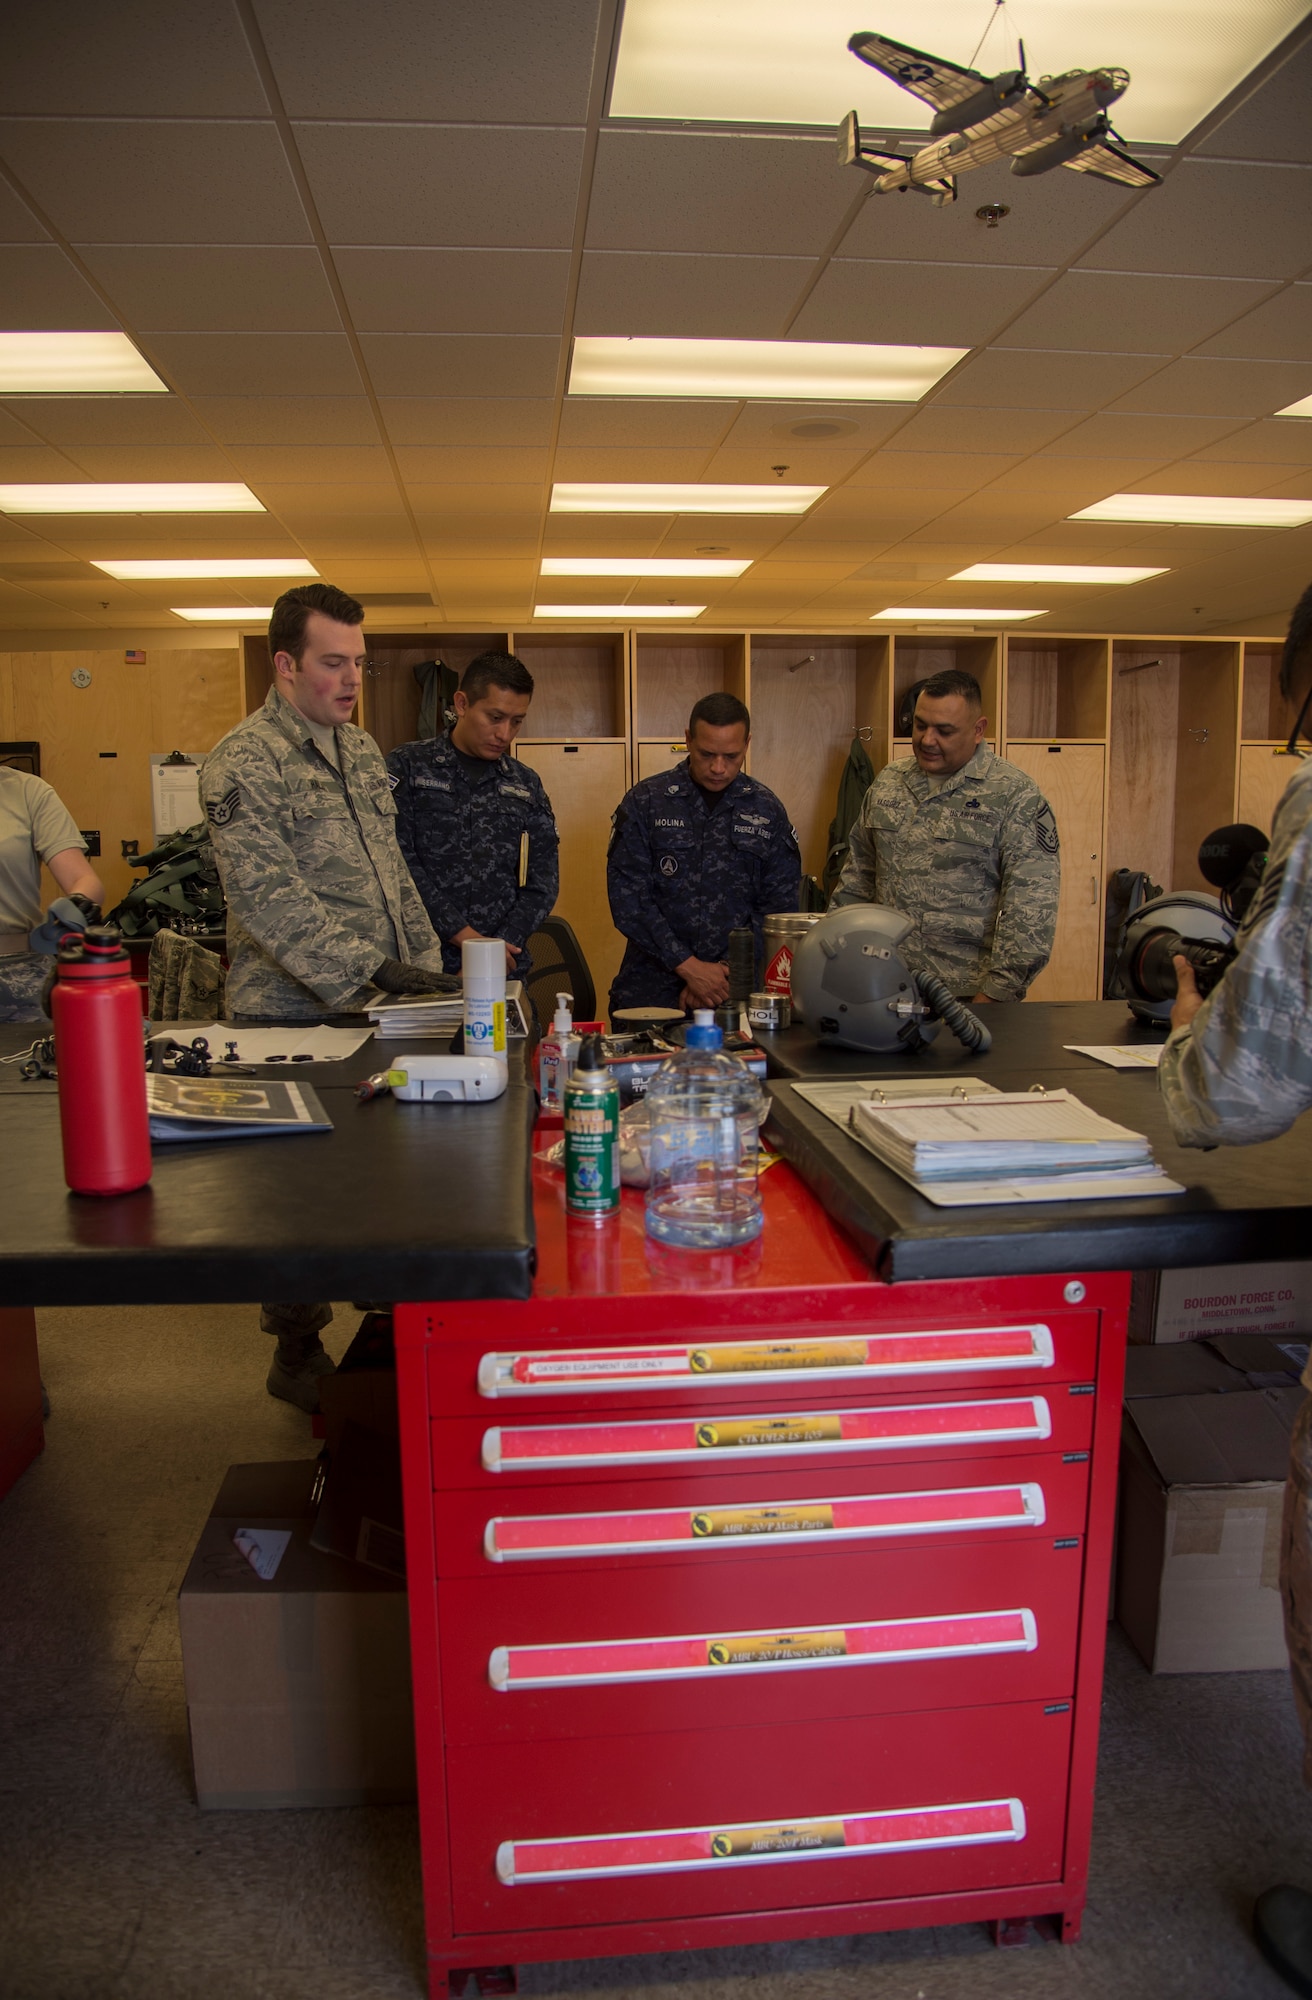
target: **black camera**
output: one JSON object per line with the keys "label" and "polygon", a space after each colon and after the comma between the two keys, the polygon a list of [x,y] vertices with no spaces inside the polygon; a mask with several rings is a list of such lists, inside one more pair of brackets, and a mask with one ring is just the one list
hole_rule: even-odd
{"label": "black camera", "polygon": [[1221,892],[1215,897],[1191,890],[1168,892],[1139,907],[1126,927],[1109,994],[1126,999],[1138,1019],[1166,1025],[1178,990],[1173,957],[1182,956],[1191,964],[1198,989],[1205,997],[1214,989],[1236,956],[1234,936],[1259,886],[1269,840],[1256,826],[1238,824],[1215,830],[1202,842],[1197,863],[1204,878]]}
{"label": "black camera", "polygon": [[1134,926],[1123,961],[1128,985],[1134,994],[1149,1002],[1174,1002],[1179,987],[1173,957],[1182,955],[1192,967],[1199,992],[1205,996],[1211,992],[1237,955],[1233,945],[1223,945],[1200,938],[1183,936],[1179,931],[1166,925]]}

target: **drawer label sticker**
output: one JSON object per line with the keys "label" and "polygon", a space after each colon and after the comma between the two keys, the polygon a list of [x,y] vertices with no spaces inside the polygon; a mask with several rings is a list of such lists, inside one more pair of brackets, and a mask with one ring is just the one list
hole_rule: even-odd
{"label": "drawer label sticker", "polygon": [[532,1646],[497,1646],[488,1657],[488,1681],[495,1690],[507,1691],[772,1672],[861,1664],[876,1665],[1036,1651],[1039,1631],[1033,1611],[1023,1608],[880,1620],[844,1626],[648,1637]]}
{"label": "drawer label sticker", "polygon": [[640,1554],[713,1546],[771,1536],[847,1539],[1039,1526],[1045,1519],[1044,1493],[1038,1483],[1026,1482],[1012,1485],[923,1492],[901,1492],[764,1503],[748,1508],[657,1509],[618,1513],[493,1517],[485,1524],[483,1552],[490,1561]]}
{"label": "drawer label sticker", "polygon": [[1051,1411],[1045,1396],[1026,1396],[1007,1399],[978,1399],[772,1415],[721,1415],[628,1422],[614,1421],[489,1427],[482,1436],[481,1457],[485,1471],[496,1472],[617,1465],[689,1462],[716,1451],[759,1455],[779,1451],[823,1453],[928,1448],[1007,1442],[1041,1442],[1052,1435]]}
{"label": "drawer label sticker", "polygon": [[479,1393],[485,1397],[605,1390],[649,1390],[659,1384],[691,1389],[712,1378],[815,1379],[1050,1367],[1054,1360],[1053,1336],[1047,1324],[895,1332],[829,1339],[706,1341],[688,1344],[483,1354],[477,1372]]}
{"label": "drawer label sticker", "polygon": [[716,1826],[615,1833],[571,1838],[502,1842],[496,1850],[496,1875],[505,1886],[744,1865],[775,1864],[1019,1841],[1027,1835],[1023,1802],[1012,1798],[896,1810],[824,1815],[777,1824]]}

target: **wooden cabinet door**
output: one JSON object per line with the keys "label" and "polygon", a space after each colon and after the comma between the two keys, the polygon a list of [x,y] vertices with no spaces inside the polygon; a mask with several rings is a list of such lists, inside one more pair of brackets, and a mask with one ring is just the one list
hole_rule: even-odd
{"label": "wooden cabinet door", "polygon": [[596,987],[598,1009],[605,1012],[608,991],[623,952],[624,942],[610,921],[605,866],[611,816],[626,791],[625,747],[622,742],[547,743],[521,740],[515,750],[519,758],[537,771],[551,800],[560,836],[560,888],[554,912],[569,921],[579,939]]}
{"label": "wooden cabinet door", "polygon": [[1090,1000],[1100,998],[1103,910],[1104,745],[1008,744],[1006,757],[1035,780],[1051,806],[1058,828],[1061,851],[1061,888],[1054,948],[1049,964],[1030,989],[1028,998],[1047,1001]]}
{"label": "wooden cabinet door", "polygon": [[1294,773],[1300,768],[1300,760],[1264,744],[1248,744],[1240,746],[1236,821],[1253,824],[1269,835],[1276,806]]}
{"label": "wooden cabinet door", "polygon": [[642,741],[637,744],[637,778],[639,782],[646,778],[675,767],[687,754],[685,742],[669,741]]}

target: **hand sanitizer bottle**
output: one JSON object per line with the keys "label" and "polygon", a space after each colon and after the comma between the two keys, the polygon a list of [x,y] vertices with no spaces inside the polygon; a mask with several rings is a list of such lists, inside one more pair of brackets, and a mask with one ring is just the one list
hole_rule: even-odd
{"label": "hand sanitizer bottle", "polygon": [[550,1033],[544,1036],[539,1045],[538,1066],[540,1117],[550,1121],[558,1121],[563,1117],[564,1093],[578,1059],[580,1042],[573,1030],[571,1010],[572,994],[557,993],[557,1006]]}

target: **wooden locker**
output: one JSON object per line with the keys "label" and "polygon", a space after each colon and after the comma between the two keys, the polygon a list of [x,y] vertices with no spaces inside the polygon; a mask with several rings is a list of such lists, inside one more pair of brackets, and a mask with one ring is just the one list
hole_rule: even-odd
{"label": "wooden locker", "polygon": [[1034,983],[1027,997],[1044,1001],[1091,1000],[1101,997],[1104,772],[1106,753],[1102,744],[1052,745],[1010,743],[1006,757],[1033,778],[1047,798],[1057,823],[1061,848],[1061,886],[1056,935],[1050,964]]}
{"label": "wooden locker", "polygon": [[560,835],[560,889],[554,911],[573,925],[593,976],[598,1007],[604,1014],[609,987],[619,965],[625,944],[611,922],[606,891],[605,865],[612,813],[627,789],[624,742],[551,743],[520,740],[515,754],[537,771],[552,802]]}
{"label": "wooden locker", "polygon": [[1241,746],[1239,756],[1236,821],[1253,824],[1269,835],[1275,809],[1293,775],[1300,767],[1300,760],[1266,744],[1246,744]]}
{"label": "wooden locker", "polygon": [[637,777],[639,781],[677,766],[687,754],[684,741],[644,742],[637,744]]}

